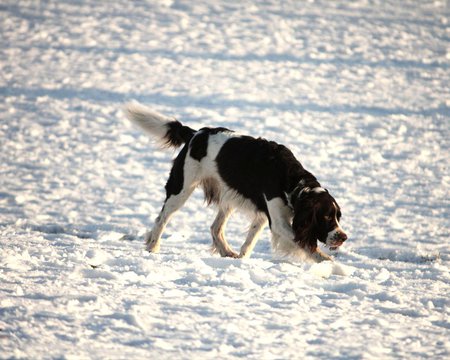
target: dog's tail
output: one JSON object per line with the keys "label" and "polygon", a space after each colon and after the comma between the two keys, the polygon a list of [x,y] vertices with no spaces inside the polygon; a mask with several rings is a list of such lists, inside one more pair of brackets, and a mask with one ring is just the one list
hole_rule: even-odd
{"label": "dog's tail", "polygon": [[178,147],[185,143],[189,142],[196,132],[196,130],[182,124],[174,118],[163,115],[147,107],[136,102],[133,102],[126,105],[125,110],[128,119],[148,134],[154,137],[166,147]]}

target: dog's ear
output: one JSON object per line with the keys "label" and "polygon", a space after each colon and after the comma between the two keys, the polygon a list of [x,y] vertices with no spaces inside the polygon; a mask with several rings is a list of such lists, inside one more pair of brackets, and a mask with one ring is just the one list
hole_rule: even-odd
{"label": "dog's ear", "polygon": [[314,252],[316,250],[317,246],[317,240],[311,227],[312,226],[308,226],[300,229],[295,233],[295,241],[300,247],[310,251],[310,252]]}
{"label": "dog's ear", "polygon": [[[317,228],[318,219],[320,207],[320,203],[315,203],[304,208],[301,207],[302,201],[296,204],[296,209],[292,224],[292,227],[295,235],[294,240],[299,246],[312,252],[316,251],[317,245],[317,241],[318,237]],[[310,192],[310,188],[305,188],[306,192]],[[299,195],[300,197],[302,192],[301,191]]]}
{"label": "dog's ear", "polygon": [[295,231],[295,236],[294,240],[299,246],[312,252],[316,251],[317,245],[317,235],[315,229],[317,222],[317,207],[314,207],[308,218],[306,222],[298,227]]}

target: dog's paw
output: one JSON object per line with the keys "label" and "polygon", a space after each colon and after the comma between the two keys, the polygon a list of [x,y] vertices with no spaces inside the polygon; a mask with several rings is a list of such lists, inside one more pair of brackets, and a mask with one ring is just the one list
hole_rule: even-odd
{"label": "dog's paw", "polygon": [[152,232],[150,231],[145,234],[145,242],[146,250],[153,253],[158,253],[160,250],[160,242],[156,239],[152,238]]}
{"label": "dog's paw", "polygon": [[231,250],[229,250],[221,252],[221,256],[224,257],[237,258],[241,257],[236,252]]}
{"label": "dog's paw", "polygon": [[243,258],[241,259],[249,258],[251,254],[249,253],[243,253],[241,252],[238,256],[238,258]]}
{"label": "dog's paw", "polygon": [[332,257],[322,252],[321,250],[317,249],[315,252],[311,253],[311,258],[314,262],[319,263],[323,261],[329,261],[333,262],[334,261]]}

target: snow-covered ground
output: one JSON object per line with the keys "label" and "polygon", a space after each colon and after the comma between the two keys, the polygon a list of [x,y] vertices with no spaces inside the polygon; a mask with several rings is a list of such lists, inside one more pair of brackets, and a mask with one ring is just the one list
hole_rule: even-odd
{"label": "snow-covered ground", "polygon": [[[126,1],[31,1],[1,0],[0,13],[0,358],[154,358],[177,359],[214,358],[277,359],[448,359],[450,351],[450,270],[449,239],[450,179],[450,9],[447,1],[356,0],[352,1]],[[343,210],[342,224],[351,236],[333,263],[305,264],[271,254],[268,229],[264,233],[250,260],[223,259],[210,254],[209,227],[215,212],[205,207],[199,190],[169,225],[158,256],[144,251],[142,235],[158,213],[164,197],[164,186],[174,152],[162,151],[124,120],[123,103],[133,98],[194,127],[219,125],[285,143],[336,197]],[[236,215],[226,232],[234,247],[241,245],[247,221]]]}

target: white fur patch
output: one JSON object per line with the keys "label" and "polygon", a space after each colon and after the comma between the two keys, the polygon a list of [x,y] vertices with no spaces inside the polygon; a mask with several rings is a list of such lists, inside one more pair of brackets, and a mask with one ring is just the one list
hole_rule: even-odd
{"label": "white fur patch", "polygon": [[[190,172],[194,171],[196,174],[195,176],[200,179],[214,179],[217,183],[220,194],[218,194],[218,206],[221,208],[236,208],[252,214],[252,215],[256,213],[257,209],[251,200],[244,197],[239,193],[226,185],[218,173],[217,164],[215,160],[220,150],[228,139],[238,136],[236,133],[226,132],[221,132],[213,135],[210,135],[208,140],[207,155],[200,160],[201,166],[199,167],[195,165],[193,170],[191,164],[189,166],[185,166],[185,172]],[[190,163],[194,162],[198,162],[189,156],[185,161]]]}
{"label": "white fur patch", "polygon": [[327,191],[323,188],[321,187],[317,187],[315,188],[314,188],[310,191],[317,193],[322,193]]}
{"label": "white fur patch", "polygon": [[337,225],[335,229],[334,229],[328,233],[326,241],[326,245],[331,247],[336,246],[336,242],[339,242],[338,235],[341,234],[345,234],[344,230],[341,227],[337,219],[337,217],[335,220]]}
{"label": "white fur patch", "polygon": [[318,193],[322,193],[327,191],[325,189],[321,187],[317,187],[313,188],[305,187],[300,192],[298,196],[300,196],[303,192],[307,193],[311,192]]}
{"label": "white fur patch", "polygon": [[127,117],[133,124],[137,126],[148,134],[153,136],[159,141],[163,141],[168,131],[167,124],[171,122],[175,121],[175,119],[164,115],[157,112],[137,102],[132,102],[127,104],[125,108],[125,112]]}

